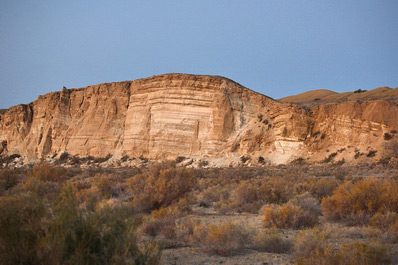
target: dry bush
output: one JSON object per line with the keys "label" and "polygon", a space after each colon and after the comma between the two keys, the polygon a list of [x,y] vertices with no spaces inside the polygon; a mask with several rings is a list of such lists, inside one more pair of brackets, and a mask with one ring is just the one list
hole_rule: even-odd
{"label": "dry bush", "polygon": [[272,203],[281,204],[286,202],[293,197],[293,187],[292,182],[289,181],[285,179],[277,178],[272,178],[267,182],[261,185],[261,192],[264,197],[263,200],[267,203]]}
{"label": "dry bush", "polygon": [[0,173],[0,195],[4,192],[12,188],[18,184],[19,180],[19,174],[14,170],[1,170]]}
{"label": "dry bush", "polygon": [[263,251],[273,253],[288,253],[290,250],[292,246],[291,242],[285,239],[279,234],[276,232],[270,231],[266,231],[268,232],[261,232],[255,236],[254,235],[253,242],[253,248]]}
{"label": "dry bush", "polygon": [[242,181],[236,188],[233,192],[232,194],[232,198],[236,203],[241,204],[252,203],[259,200],[260,194],[259,186],[252,182],[248,181]]}
{"label": "dry bush", "polygon": [[373,178],[352,183],[347,182],[341,185],[334,191],[333,195],[322,200],[322,207],[323,213],[328,220],[346,220],[358,218],[358,221],[362,221],[365,223],[375,214],[381,212],[398,212],[398,188],[397,181],[389,180],[381,180]]}
{"label": "dry bush", "polygon": [[288,203],[281,206],[274,205],[266,206],[264,208],[264,216],[262,220],[264,227],[271,228],[290,228],[297,229],[305,227],[312,227],[318,224],[319,211],[317,207],[317,202],[314,198],[303,200],[298,199],[295,201],[293,200]]}
{"label": "dry bush", "polygon": [[48,163],[39,163],[41,164],[36,164],[33,168],[29,173],[30,177],[38,179],[44,181],[60,182],[64,182],[68,177],[68,173],[66,169],[64,168],[59,167],[55,167]]}
{"label": "dry bush", "polygon": [[155,219],[151,218],[147,220],[143,223],[141,228],[143,233],[150,236],[154,237],[160,234],[161,234],[166,238],[170,239],[175,238],[175,218],[173,217],[167,217],[163,218]]}
{"label": "dry bush", "polygon": [[311,229],[309,230],[300,232],[297,237],[294,246],[294,258],[295,262],[299,265],[315,265],[326,264],[330,265],[335,264],[337,265],[339,260],[334,256],[334,251],[332,246],[328,243],[329,233],[327,232],[323,232],[318,229]]}
{"label": "dry bush", "polygon": [[40,197],[45,197],[49,199],[55,199],[57,195],[62,187],[61,183],[49,181],[44,181],[37,178],[29,177],[28,177],[25,182],[21,187],[21,190],[27,191],[32,193]]}
{"label": "dry bush", "polygon": [[175,239],[176,235],[176,219],[180,218],[186,214],[190,211],[189,201],[182,197],[179,201],[167,207],[168,208],[162,207],[152,211],[150,216],[144,217],[144,222],[142,226],[142,231],[146,234],[154,237],[160,234],[164,237],[168,239]]}
{"label": "dry bush", "polygon": [[205,253],[214,254],[222,256],[228,256],[240,253],[244,248],[249,238],[248,234],[242,226],[229,222],[225,223],[221,223],[217,225],[213,224],[210,224],[206,226],[201,224],[197,225],[193,228],[193,234],[191,237],[191,242],[195,245],[199,245]]}
{"label": "dry bush", "polygon": [[161,207],[166,207],[177,201],[187,195],[193,188],[197,182],[194,170],[185,168],[165,168],[161,166],[153,166],[143,173],[135,176],[127,182],[133,194],[133,202],[139,205],[145,205],[147,210],[157,209]]}
{"label": "dry bush", "polygon": [[[142,249],[137,242],[135,232],[134,217],[121,205],[107,203],[99,204],[91,209],[87,208],[84,204],[80,204],[76,197],[72,185],[67,183],[55,199],[51,200],[41,197],[30,191],[15,194],[11,197],[0,197],[0,204],[0,256],[1,264],[93,264],[159,264],[159,247],[152,246]],[[34,180],[44,182],[39,179],[33,178]]]}
{"label": "dry bush", "polygon": [[96,174],[92,181],[93,181],[94,186],[97,187],[100,193],[103,198],[117,197],[121,195],[123,190],[123,186],[122,185],[123,181],[121,177],[119,175],[113,174]]}
{"label": "dry bush", "polygon": [[336,254],[340,260],[339,264],[346,265],[356,264],[361,265],[369,265],[390,264],[391,260],[388,255],[386,247],[382,245],[375,243],[356,242],[352,242],[347,244],[342,245],[338,252]]}
{"label": "dry bush", "polygon": [[318,228],[306,231],[302,231],[297,237],[294,248],[295,252],[294,256],[295,262],[299,265],[316,265],[320,264],[331,265],[349,265],[353,264],[364,265],[391,264],[389,259],[386,247],[378,243],[352,242],[342,245],[338,248],[335,248],[330,241],[328,232],[321,232]]}
{"label": "dry bush", "polygon": [[175,225],[176,239],[181,241],[187,244],[189,243],[194,233],[194,227],[198,227],[202,224],[200,220],[196,220],[190,217],[185,217],[176,220]]}
{"label": "dry bush", "polygon": [[41,264],[42,260],[37,254],[40,249],[40,242],[45,232],[42,227],[43,217],[47,215],[48,211],[41,199],[33,194],[20,194],[10,197],[0,197],[0,254],[0,264]]}
{"label": "dry bush", "polygon": [[221,185],[218,185],[214,187],[211,187],[201,192],[198,196],[198,200],[200,205],[204,207],[210,207],[213,203],[218,202],[225,197],[229,197],[229,192],[225,192],[220,186]]}
{"label": "dry bush", "polygon": [[313,196],[318,199],[321,200],[325,197],[327,197],[333,194],[333,191],[337,188],[338,184],[339,183],[335,180],[331,180],[322,178],[319,178],[308,181],[309,186],[309,190],[312,195]]}
{"label": "dry bush", "polygon": [[376,213],[370,220],[370,224],[371,226],[379,228],[383,230],[390,230],[390,228],[394,228],[398,223],[398,213],[392,212],[387,212],[385,213]]}

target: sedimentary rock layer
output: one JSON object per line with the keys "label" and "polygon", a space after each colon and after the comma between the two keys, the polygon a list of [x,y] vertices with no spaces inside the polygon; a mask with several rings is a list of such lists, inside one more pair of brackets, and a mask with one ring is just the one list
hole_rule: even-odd
{"label": "sedimentary rock layer", "polygon": [[217,76],[204,76],[181,74],[167,74],[138,80],[101,84],[78,89],[66,89],[41,96],[35,101],[29,104],[12,107],[5,113],[0,115],[0,152],[4,154],[16,153],[29,157],[46,157],[65,152],[79,156],[105,156],[110,154],[116,157],[127,155],[131,157],[144,156],[153,159],[165,159],[180,156],[197,156],[222,157],[230,154],[262,156],[276,162],[284,162],[295,157],[299,157],[331,145],[344,145],[348,143],[368,143],[374,141],[380,146],[383,133],[397,127],[398,108],[396,104],[383,101],[321,105],[309,110],[291,104],[278,102],[248,89],[229,79]]}

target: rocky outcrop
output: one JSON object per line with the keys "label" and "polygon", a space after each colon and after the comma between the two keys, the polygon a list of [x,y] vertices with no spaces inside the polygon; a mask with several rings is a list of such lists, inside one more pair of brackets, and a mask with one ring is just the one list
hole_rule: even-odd
{"label": "rocky outcrop", "polygon": [[396,115],[398,108],[395,104],[382,101],[363,103],[348,102],[341,104],[321,105],[310,110],[291,104],[278,102],[248,89],[229,79],[217,76],[204,76],[180,74],[167,74],[138,80],[103,84],[77,89],[66,89],[41,96],[35,101],[29,104],[12,107],[5,113],[0,115],[0,131],[1,153],[6,154],[17,153],[27,157],[38,158],[52,156],[66,152],[78,156],[92,156],[101,157],[110,154],[116,157],[128,156],[133,157],[143,156],[152,159],[168,159],[180,156],[198,156],[219,157],[247,155],[254,157],[261,156],[275,162],[285,162],[296,157],[302,157],[333,145],[338,146],[357,141],[369,143],[387,131],[397,127]]}

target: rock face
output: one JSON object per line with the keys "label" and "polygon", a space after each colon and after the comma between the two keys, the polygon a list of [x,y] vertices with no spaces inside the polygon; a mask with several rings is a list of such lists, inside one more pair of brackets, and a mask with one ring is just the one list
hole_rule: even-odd
{"label": "rock face", "polygon": [[42,158],[65,152],[78,156],[91,156],[102,157],[110,154],[117,158],[126,155],[133,157],[143,156],[152,159],[170,159],[180,156],[196,156],[223,157],[244,155],[253,157],[262,156],[274,162],[282,163],[292,159],[318,153],[327,148],[344,146],[348,144],[371,145],[378,150],[383,146],[383,134],[398,128],[398,107],[394,102],[378,101],[361,103],[351,102],[337,104],[319,105],[310,110],[288,103],[280,103],[246,88],[226,78],[215,76],[204,76],[180,74],[167,74],[138,80],[96,85],[78,89],[66,89],[41,96],[35,101],[27,105],[20,105],[10,108],[4,114],[0,114],[0,153],[5,154],[17,153],[30,158]]}

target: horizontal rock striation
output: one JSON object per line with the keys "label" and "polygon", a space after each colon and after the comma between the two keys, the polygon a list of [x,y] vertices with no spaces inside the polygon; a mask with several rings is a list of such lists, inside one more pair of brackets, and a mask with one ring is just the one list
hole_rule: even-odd
{"label": "horizontal rock striation", "polygon": [[168,159],[180,156],[195,156],[224,157],[230,155],[239,155],[262,156],[276,162],[284,162],[330,146],[352,143],[368,144],[376,141],[381,149],[380,134],[397,127],[398,106],[393,102],[379,101],[361,103],[351,102],[337,104],[319,105],[310,110],[291,104],[278,102],[248,89],[229,79],[217,76],[210,76],[179,74],[166,74],[138,80],[101,84],[78,89],[66,89],[41,96],[35,101],[29,104],[12,107],[0,116],[0,153],[5,154],[17,153],[30,158],[42,158],[66,152],[78,156],[91,156],[102,157],[110,154],[116,157],[128,156],[133,157],[143,156],[152,159]]}

